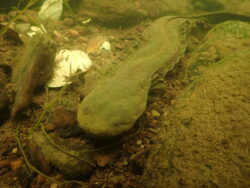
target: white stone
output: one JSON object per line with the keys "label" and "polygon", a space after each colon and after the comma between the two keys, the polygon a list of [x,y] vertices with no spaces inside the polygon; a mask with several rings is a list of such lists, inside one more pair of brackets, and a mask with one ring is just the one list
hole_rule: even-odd
{"label": "white stone", "polygon": [[102,46],[99,48],[102,49],[106,50],[111,51],[111,46],[110,42],[106,41],[104,42],[103,42]]}

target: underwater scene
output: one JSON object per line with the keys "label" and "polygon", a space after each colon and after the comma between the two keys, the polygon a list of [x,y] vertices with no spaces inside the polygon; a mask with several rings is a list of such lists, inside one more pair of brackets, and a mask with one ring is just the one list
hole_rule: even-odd
{"label": "underwater scene", "polygon": [[250,0],[21,0],[0,0],[0,188],[230,188],[250,188]]}

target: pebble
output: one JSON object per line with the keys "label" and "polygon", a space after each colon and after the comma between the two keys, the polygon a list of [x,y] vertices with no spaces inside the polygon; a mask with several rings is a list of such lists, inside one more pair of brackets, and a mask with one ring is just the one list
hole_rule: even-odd
{"label": "pebble", "polygon": [[122,43],[117,43],[116,45],[115,43],[115,48],[119,50],[121,50],[125,48],[125,45]]}
{"label": "pebble", "polygon": [[97,165],[100,167],[104,167],[108,165],[111,159],[111,156],[109,155],[104,155],[100,154],[96,156]]}
{"label": "pebble", "polygon": [[55,130],[56,128],[55,124],[51,123],[49,123],[45,125],[44,128],[46,131],[47,132],[51,132]]}
{"label": "pebble", "polygon": [[12,151],[13,154],[16,154],[18,150],[18,148],[13,148]]}
{"label": "pebble", "polygon": [[78,39],[78,41],[83,43],[87,43],[88,39],[85,37],[81,36],[79,37],[78,37],[77,41]]}
{"label": "pebble", "polygon": [[38,175],[37,178],[37,184],[40,185],[44,184],[45,180],[46,180],[44,176],[40,175]]}
{"label": "pebble", "polygon": [[136,143],[137,145],[141,145],[142,143],[141,139],[140,141],[139,139]]}
{"label": "pebble", "polygon": [[64,25],[69,27],[74,25],[74,20],[71,18],[66,17],[65,19],[64,17],[63,23]]}
{"label": "pebble", "polygon": [[106,41],[101,45],[100,49],[102,49],[106,50],[111,51],[111,46],[110,42]]}
{"label": "pebble", "polygon": [[153,117],[157,117],[156,118],[161,116],[161,114],[156,110],[152,110],[151,113]]}
{"label": "pebble", "polygon": [[156,130],[152,128],[148,128],[149,131],[153,133],[157,134],[157,130]]}
{"label": "pebble", "polygon": [[21,165],[21,161],[19,158],[18,160],[12,161],[10,162],[11,170],[14,172],[18,171],[17,170]]}
{"label": "pebble", "polygon": [[92,53],[96,53],[100,48],[102,45],[106,40],[106,38],[101,36],[97,36],[93,38],[88,41],[87,52],[88,54]]}
{"label": "pebble", "polygon": [[80,34],[79,33],[79,32],[73,29],[69,29],[68,32],[70,36],[74,38],[78,38]]}
{"label": "pebble", "polygon": [[128,165],[128,161],[126,160],[124,160],[123,165],[126,166]]}
{"label": "pebble", "polygon": [[91,34],[90,28],[89,30],[87,27],[83,27],[78,25],[79,26],[75,26],[74,29],[80,33],[82,35],[86,35],[84,36]]}

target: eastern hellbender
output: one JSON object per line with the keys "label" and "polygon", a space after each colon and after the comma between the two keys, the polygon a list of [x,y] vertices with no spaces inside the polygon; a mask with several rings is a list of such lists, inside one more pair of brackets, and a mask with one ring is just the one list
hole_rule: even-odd
{"label": "eastern hellbender", "polygon": [[163,17],[155,21],[150,27],[145,30],[144,35],[146,41],[143,47],[142,47],[122,64],[112,76],[104,78],[82,101],[78,109],[77,118],[80,128],[87,133],[102,138],[117,136],[129,130],[144,111],[146,107],[148,94],[151,86],[152,76],[159,68],[163,67],[167,71],[171,70],[174,65],[178,62],[180,58],[184,56],[187,46],[186,42],[188,33],[186,28],[185,23],[196,20],[200,21],[204,21],[210,24],[217,24],[229,20],[250,21],[250,17],[242,15],[226,13],[216,13],[201,16],[183,17]]}

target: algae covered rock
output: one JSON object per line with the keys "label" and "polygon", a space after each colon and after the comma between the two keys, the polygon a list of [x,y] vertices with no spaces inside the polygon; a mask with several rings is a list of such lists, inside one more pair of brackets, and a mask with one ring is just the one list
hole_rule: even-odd
{"label": "algae covered rock", "polygon": [[213,28],[207,33],[202,42],[195,50],[192,55],[185,64],[187,68],[186,74],[189,80],[194,80],[201,74],[205,71],[207,67],[219,61],[228,55],[236,52],[237,51],[241,51],[249,48],[250,42],[250,24],[245,22],[237,21],[227,21],[220,24]]}
{"label": "algae covered rock", "polygon": [[108,0],[101,0],[103,1],[96,0],[86,0],[81,3],[79,10],[79,14],[82,15],[87,16],[91,18],[96,21],[106,25],[119,27],[122,26],[126,27],[137,23],[147,18],[158,18],[164,15],[183,15],[188,14],[188,12],[192,7],[191,2],[187,1],[178,0],[174,2],[169,0],[161,0],[153,1],[145,0],[138,2],[139,1],[119,0],[112,1]]}
{"label": "algae covered rock", "polygon": [[242,13],[249,14],[249,6],[250,4],[248,0],[237,1],[233,0],[184,0],[153,0],[155,1],[149,0],[132,1],[130,0],[104,0],[100,1],[98,0],[85,0],[80,2],[78,13],[83,16],[88,17],[97,22],[108,26],[117,27],[127,27],[135,24],[149,18],[154,19],[164,16],[170,15],[181,16],[190,16],[206,14],[209,12],[212,13],[221,12]]}
{"label": "algae covered rock", "polygon": [[[249,143],[250,125],[249,115],[250,113],[250,105],[249,101],[250,97],[249,87],[250,73],[250,63],[249,24],[233,21],[223,23],[218,25],[208,33],[200,47],[195,51],[187,61],[188,65],[186,71],[189,76],[194,74],[192,81],[182,94],[178,96],[175,104],[168,114],[158,140],[153,148],[143,175],[144,187],[155,187],[159,188],[184,186],[189,187],[250,187],[249,177],[250,167]],[[209,54],[203,54],[203,60],[196,61],[199,53],[207,53]],[[215,56],[211,56],[211,51],[214,51]],[[216,58],[217,54],[221,58]],[[231,38],[231,40],[224,40]]]}
{"label": "algae covered rock", "polygon": [[[33,134],[31,138],[28,142],[28,147],[29,153],[34,164],[45,173],[49,174],[51,170],[51,165],[60,170],[64,174],[72,178],[77,178],[81,177],[82,178],[88,176],[93,170],[95,166],[93,159],[93,151],[91,152],[88,150],[93,149],[89,146],[84,144],[79,143],[71,143],[67,140],[63,140],[55,137],[50,134],[48,135],[61,149],[54,146],[43,133],[39,132]],[[68,153],[64,152],[67,151]]]}
{"label": "algae covered rock", "polygon": [[170,17],[163,17],[152,24],[145,32],[145,38],[147,42],[125,62],[118,69],[112,76],[104,78],[104,80],[99,82],[97,86],[83,99],[78,109],[77,118],[80,128],[88,134],[103,138],[104,137],[112,137],[117,136],[131,129],[135,122],[144,111],[146,106],[148,94],[151,84],[151,78],[155,71],[164,66],[166,70],[170,70],[184,53],[186,46],[183,40],[185,38],[183,34],[182,27],[186,20],[184,19],[179,19],[169,22],[168,21]]}

